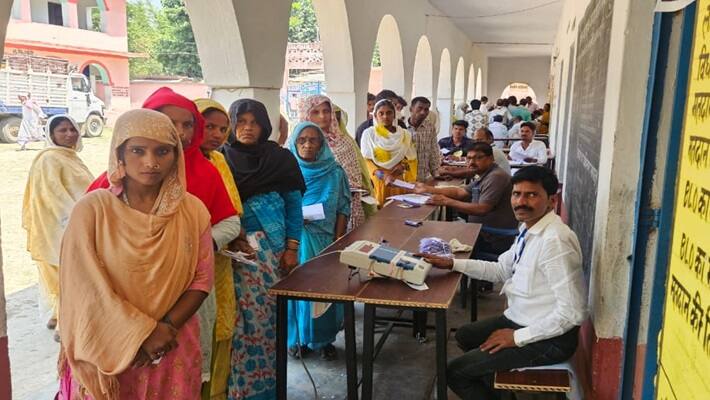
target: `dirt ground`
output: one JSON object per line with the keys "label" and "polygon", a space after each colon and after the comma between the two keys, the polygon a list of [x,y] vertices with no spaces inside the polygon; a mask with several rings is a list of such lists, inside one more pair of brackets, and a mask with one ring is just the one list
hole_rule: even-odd
{"label": "dirt ground", "polygon": [[[21,224],[22,201],[26,182],[31,163],[38,153],[44,147],[44,143],[37,142],[28,145],[29,151],[15,151],[19,147],[14,144],[0,144],[0,219],[2,223],[2,246],[4,261],[3,265],[6,296],[31,286],[37,283],[37,270],[26,249],[26,233]],[[111,131],[107,128],[99,138],[83,138],[84,149],[79,155],[95,176],[105,171],[108,161],[108,153],[111,135]]]}

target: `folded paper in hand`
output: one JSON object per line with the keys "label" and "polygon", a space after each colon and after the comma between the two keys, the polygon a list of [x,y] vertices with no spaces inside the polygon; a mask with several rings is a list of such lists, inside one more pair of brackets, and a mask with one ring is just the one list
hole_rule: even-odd
{"label": "folded paper in hand", "polygon": [[403,181],[399,179],[397,179],[390,185],[397,187],[409,190],[413,190],[415,188],[415,184]]}
{"label": "folded paper in hand", "polygon": [[235,252],[226,249],[220,251],[220,254],[231,258],[239,263],[252,266],[259,267],[259,265],[254,261],[247,258],[250,255],[241,251]]}
{"label": "folded paper in hand", "polygon": [[315,221],[324,220],[325,216],[322,202],[317,204],[309,205],[302,207],[303,213],[303,218],[308,221]]}

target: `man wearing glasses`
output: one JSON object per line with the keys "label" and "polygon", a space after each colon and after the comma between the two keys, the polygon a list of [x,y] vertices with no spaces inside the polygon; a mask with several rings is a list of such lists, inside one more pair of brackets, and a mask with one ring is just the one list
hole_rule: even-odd
{"label": "man wearing glasses", "polygon": [[[487,227],[503,229],[517,229],[518,223],[513,213],[510,201],[512,187],[510,175],[495,163],[492,147],[488,143],[476,142],[467,149],[466,156],[468,167],[476,176],[467,187],[449,187],[439,188],[420,183],[415,186],[414,192],[432,194],[429,204],[449,207],[468,216],[468,222],[479,223]],[[482,252],[500,254],[509,248],[512,242],[512,238],[482,232],[479,236],[474,252]]]}

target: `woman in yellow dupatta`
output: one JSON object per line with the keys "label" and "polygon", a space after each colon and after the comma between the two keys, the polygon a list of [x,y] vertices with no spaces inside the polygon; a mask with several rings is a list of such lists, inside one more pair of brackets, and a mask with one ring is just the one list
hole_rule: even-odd
{"label": "woman in yellow dupatta", "polygon": [[416,181],[417,169],[417,156],[416,149],[413,144],[411,134],[406,130],[398,126],[395,121],[395,106],[388,100],[380,100],[375,106],[373,114],[375,122],[373,126],[364,131],[361,142],[362,155],[366,160],[373,184],[375,197],[381,207],[389,196],[405,193],[408,191],[390,185],[397,179],[412,183]]}
{"label": "woman in yellow dupatta", "polygon": [[[202,393],[202,400],[217,399],[226,399],[228,381],[230,370],[230,359],[232,338],[237,314],[237,303],[235,293],[231,258],[216,253],[215,258],[215,286],[217,310],[212,347],[211,373],[210,381],[203,384]],[[228,140],[230,122],[227,111],[221,104],[213,100],[201,98],[194,101],[205,120],[205,138],[201,146],[202,152],[217,169],[220,174],[232,202],[239,216],[244,212],[237,187],[230,169],[223,154],[215,150]],[[247,246],[244,230],[237,241]]]}
{"label": "woman in yellow dupatta", "polygon": [[71,117],[64,115],[55,115],[47,123],[47,147],[38,154],[32,164],[25,190],[23,203],[22,224],[27,233],[27,249],[38,264],[40,288],[45,303],[41,309],[47,309],[49,315],[48,328],[53,330],[57,324],[57,313],[59,290],[59,260],[61,240],[71,211],[74,205],[83,195],[94,178],[77,153],[83,149],[78,126]]}
{"label": "woman in yellow dupatta", "polygon": [[213,252],[209,212],[201,200],[186,191],[185,160],[180,139],[174,125],[166,115],[152,110],[140,109],[126,112],[117,119],[112,140],[108,171],[109,189],[99,189],[85,195],[74,207],[62,241],[60,265],[60,284],[62,288],[59,314],[62,326],[62,337],[59,367],[60,385],[59,399],[133,400],[168,399],[194,400],[200,397],[201,373],[200,325],[196,312],[212,287],[213,273]]}

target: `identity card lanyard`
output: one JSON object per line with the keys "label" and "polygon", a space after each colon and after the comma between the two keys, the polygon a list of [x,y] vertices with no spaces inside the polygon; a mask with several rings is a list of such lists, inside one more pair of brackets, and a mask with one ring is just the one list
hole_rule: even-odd
{"label": "identity card lanyard", "polygon": [[516,248],[515,256],[514,257],[514,265],[517,265],[521,258],[526,244],[525,237],[528,230],[526,227],[516,238],[515,242]]}

